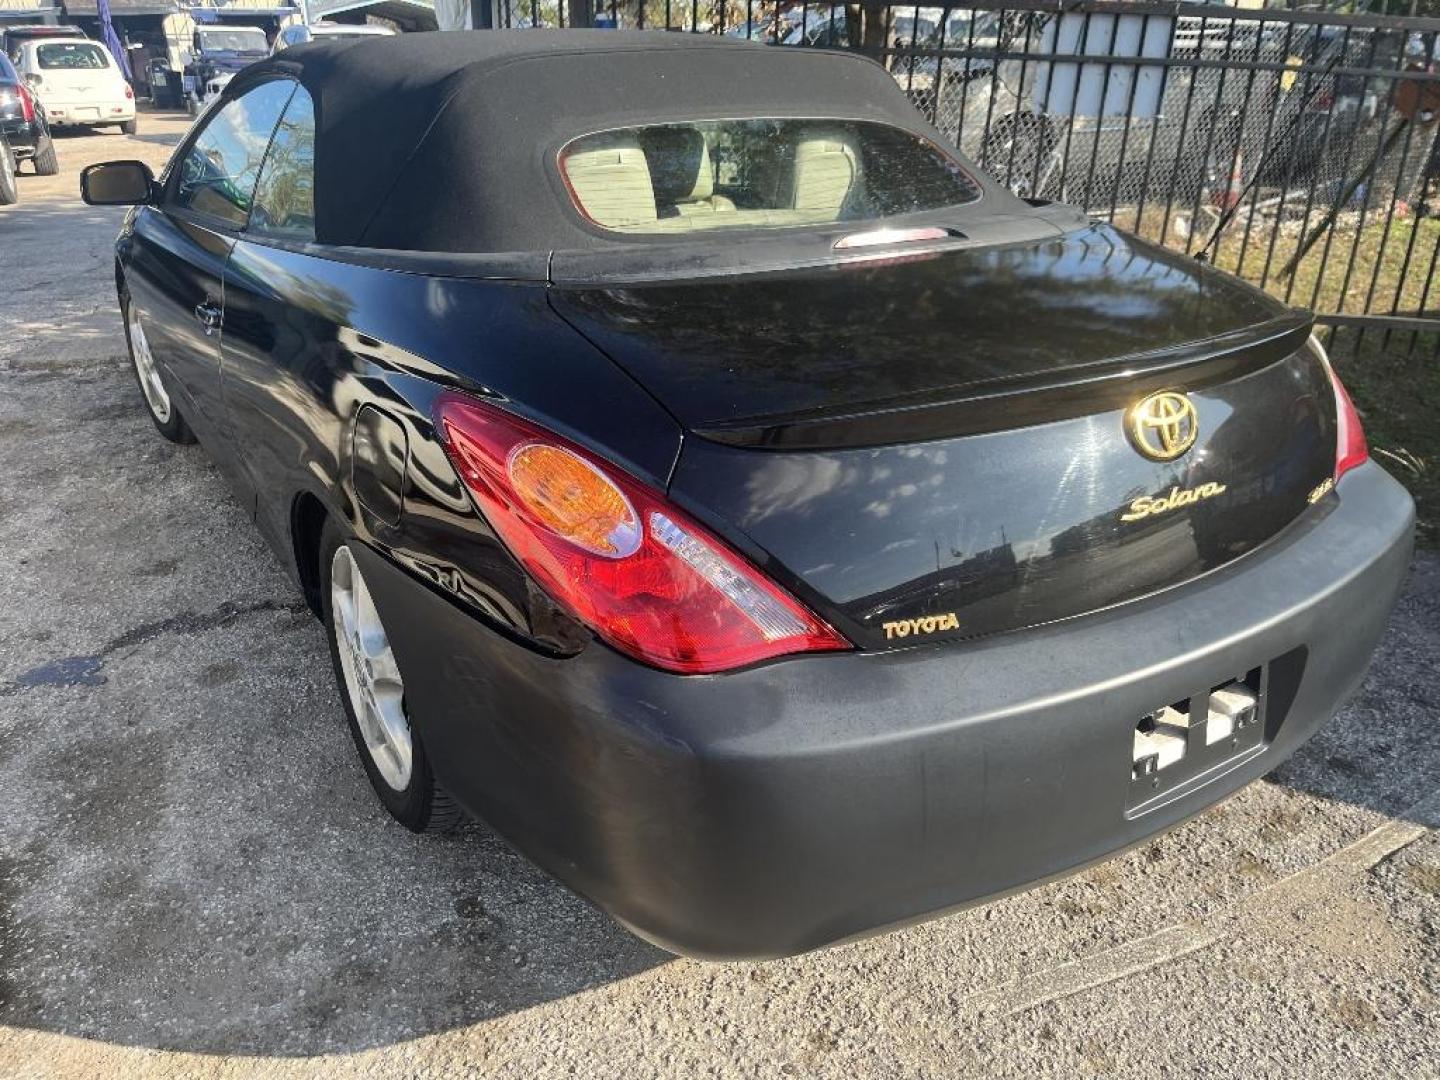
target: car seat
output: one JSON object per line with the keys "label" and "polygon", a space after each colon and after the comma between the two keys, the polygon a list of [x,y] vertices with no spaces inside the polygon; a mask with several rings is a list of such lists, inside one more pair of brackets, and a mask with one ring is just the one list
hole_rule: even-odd
{"label": "car seat", "polygon": [[796,144],[787,207],[798,210],[827,212],[838,219],[851,199],[858,196],[861,173],[859,155],[850,139],[837,133],[823,133],[805,137]]}
{"label": "car seat", "polygon": [[646,154],[660,217],[689,216],[736,210],[732,200],[714,193],[714,170],[706,141],[702,133],[694,128],[674,126],[651,128],[640,132],[640,142]]}
{"label": "car seat", "polygon": [[616,136],[613,140],[567,153],[563,162],[563,171],[579,207],[585,215],[601,226],[609,228],[633,227],[657,220],[656,196],[646,155],[632,136]]}

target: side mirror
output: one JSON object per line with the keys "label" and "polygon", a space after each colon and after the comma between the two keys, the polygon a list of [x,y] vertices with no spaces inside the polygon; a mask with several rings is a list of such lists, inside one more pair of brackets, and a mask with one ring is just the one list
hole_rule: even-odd
{"label": "side mirror", "polygon": [[89,205],[136,205],[150,202],[155,192],[155,181],[150,169],[143,161],[125,160],[90,165],[81,172],[80,181],[82,199]]}

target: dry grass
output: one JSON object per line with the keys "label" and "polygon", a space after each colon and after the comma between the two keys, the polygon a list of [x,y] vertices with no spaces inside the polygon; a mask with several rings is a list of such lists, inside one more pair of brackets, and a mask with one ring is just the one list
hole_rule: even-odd
{"label": "dry grass", "polygon": [[[1284,302],[1328,314],[1412,314],[1423,311],[1440,314],[1440,281],[1434,280],[1440,237],[1440,218],[1416,218],[1403,203],[1389,220],[1389,201],[1363,215],[1353,210],[1340,213],[1333,229],[1321,235],[1295,269],[1292,279],[1281,275],[1308,233],[1321,226],[1325,207],[1313,208],[1306,222],[1303,203],[1281,222],[1257,215],[1247,241],[1245,214],[1237,214],[1214,246],[1214,265],[1251,281]],[[1117,225],[1178,250],[1186,250],[1186,231],[1191,206],[1173,208],[1168,229],[1165,225],[1163,207],[1146,210],[1137,223],[1133,214],[1117,214]],[[1196,251],[1210,238],[1217,214],[1203,206],[1188,250]]]}
{"label": "dry grass", "polygon": [[[1414,216],[1407,207],[1387,224],[1389,200],[1361,217],[1355,210],[1339,214],[1332,234],[1321,237],[1295,269],[1293,281],[1280,275],[1308,231],[1319,226],[1325,208],[1313,209],[1306,224],[1301,204],[1293,218],[1279,221],[1257,218],[1247,243],[1243,215],[1229,225],[1215,246],[1214,264],[1255,283],[1277,298],[1295,306],[1330,314],[1421,314],[1440,319],[1440,259],[1440,219]],[[1327,346],[1362,415],[1373,457],[1409,487],[1417,502],[1420,544],[1440,547],[1440,370],[1440,333],[1388,332],[1347,328],[1330,331]],[[1186,250],[1185,228],[1192,206],[1175,206],[1166,228],[1163,207],[1146,211],[1137,221],[1133,213],[1117,215],[1116,225],[1178,250]],[[1196,251],[1209,239],[1217,214],[1202,208],[1197,236],[1189,239],[1189,251]]]}

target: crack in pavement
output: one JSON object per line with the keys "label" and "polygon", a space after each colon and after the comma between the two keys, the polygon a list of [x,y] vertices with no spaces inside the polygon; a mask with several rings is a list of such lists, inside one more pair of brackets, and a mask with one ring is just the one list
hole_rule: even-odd
{"label": "crack in pavement", "polygon": [[980,1016],[1006,1018],[1150,970],[1220,943],[1240,932],[1248,919],[1274,919],[1279,912],[1296,909],[1313,899],[1323,887],[1372,869],[1440,825],[1440,790],[1386,823],[1307,868],[1275,882],[1203,919],[1189,920],[1041,972],[981,990],[966,996],[960,1004]]}
{"label": "crack in pavement", "polygon": [[226,601],[212,611],[200,613],[189,611],[132,627],[108,641],[94,654],[70,656],[47,662],[27,670],[0,687],[0,696],[8,696],[39,687],[98,686],[108,681],[101,671],[106,658],[119,651],[137,646],[169,634],[193,634],[224,627],[249,616],[273,612],[300,614],[310,610],[300,601],[265,600],[248,604]]}

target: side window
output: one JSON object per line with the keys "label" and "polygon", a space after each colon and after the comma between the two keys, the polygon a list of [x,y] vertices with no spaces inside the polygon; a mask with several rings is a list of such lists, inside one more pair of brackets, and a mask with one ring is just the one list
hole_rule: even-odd
{"label": "side window", "polygon": [[289,80],[276,80],[261,85],[227,104],[214,113],[178,163],[178,173],[170,205],[203,213],[240,228],[247,220],[257,175],[274,128],[297,84]]}
{"label": "side window", "polygon": [[313,103],[307,91],[301,86],[296,91],[275,132],[256,187],[248,229],[249,234],[305,242],[314,241],[314,173],[315,129]]}

